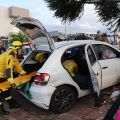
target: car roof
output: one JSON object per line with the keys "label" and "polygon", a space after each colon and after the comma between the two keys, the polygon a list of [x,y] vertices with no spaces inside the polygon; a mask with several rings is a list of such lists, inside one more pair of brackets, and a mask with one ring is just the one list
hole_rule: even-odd
{"label": "car roof", "polygon": [[[66,41],[54,42],[55,48],[56,49],[63,47],[65,47],[66,45],[66,47],[70,45],[77,44],[78,44],[78,43],[82,45],[85,44],[91,43],[94,42],[94,43],[97,41],[94,40],[68,40],[70,41]],[[48,45],[40,45],[38,48],[38,50],[41,50],[50,51],[50,49]],[[99,42],[97,42],[97,43],[98,43]]]}
{"label": "car roof", "polygon": [[61,47],[70,45],[74,44],[78,44],[79,42],[79,46],[81,43],[81,45],[85,44],[94,43],[103,43],[101,41],[89,40],[69,40],[69,41],[55,42],[55,48],[58,49],[56,48],[61,48]]}
{"label": "car roof", "polygon": [[[102,44],[111,46],[118,50],[117,48],[105,42],[93,40],[68,40],[70,41],[66,41],[54,42],[55,46],[55,49],[58,49],[64,47],[68,47],[74,45],[81,45],[94,44],[101,44],[102,42]],[[48,49],[50,49],[48,45],[43,45],[39,46],[38,50],[40,50],[51,51]]]}

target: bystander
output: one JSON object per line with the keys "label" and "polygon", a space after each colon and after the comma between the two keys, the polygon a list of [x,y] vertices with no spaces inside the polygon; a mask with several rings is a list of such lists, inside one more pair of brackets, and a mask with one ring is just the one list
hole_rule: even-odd
{"label": "bystander", "polygon": [[7,50],[3,47],[3,42],[0,38],[0,54],[1,54]]}
{"label": "bystander", "polygon": [[107,37],[107,34],[105,33],[103,33],[101,37],[101,41],[104,42],[110,43],[109,42],[109,41]]}

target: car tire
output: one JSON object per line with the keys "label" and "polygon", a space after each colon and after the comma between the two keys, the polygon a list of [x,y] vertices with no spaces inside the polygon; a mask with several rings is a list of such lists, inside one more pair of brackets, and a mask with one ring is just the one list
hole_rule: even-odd
{"label": "car tire", "polygon": [[57,88],[53,95],[51,99],[50,109],[55,113],[63,113],[68,111],[74,104],[76,100],[76,94],[74,90],[69,86],[61,86]]}

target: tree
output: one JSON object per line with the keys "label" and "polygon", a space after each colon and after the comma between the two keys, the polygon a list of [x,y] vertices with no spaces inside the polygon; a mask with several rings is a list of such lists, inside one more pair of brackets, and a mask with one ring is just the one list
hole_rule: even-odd
{"label": "tree", "polygon": [[28,40],[29,39],[25,36],[27,35],[25,35],[21,32],[20,32],[16,34],[14,34],[12,35],[10,40],[11,44],[12,42],[17,40],[23,42],[27,42]]}
{"label": "tree", "polygon": [[110,24],[110,28],[113,28],[115,32],[118,28],[119,30],[120,24],[120,5],[117,1],[116,3],[115,0],[103,0],[99,3],[95,4],[97,6],[95,8],[99,16],[101,21],[107,23],[108,27]]}
{"label": "tree", "polygon": [[87,3],[91,3],[95,5],[95,9],[99,16],[101,21],[105,23],[107,24],[105,25],[110,25],[110,28],[114,28],[112,29],[117,30],[120,26],[120,1],[118,0],[45,0],[48,6],[51,10],[55,11],[55,16],[62,19],[62,21],[67,21],[72,22],[70,21],[75,21],[76,19],[81,17],[84,11],[84,5]]}

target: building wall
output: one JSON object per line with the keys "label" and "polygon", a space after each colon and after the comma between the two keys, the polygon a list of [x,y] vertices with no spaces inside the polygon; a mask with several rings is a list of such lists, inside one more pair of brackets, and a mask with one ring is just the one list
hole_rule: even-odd
{"label": "building wall", "polygon": [[9,34],[9,30],[11,27],[10,23],[13,19],[9,17],[9,12],[8,8],[1,6],[0,7],[0,36],[8,36]]}
{"label": "building wall", "polygon": [[[19,30],[10,24],[12,20],[16,18],[17,16],[24,17],[31,17],[31,14],[28,9],[19,8],[17,7],[13,7],[13,6],[9,8],[1,6],[0,7],[0,36],[9,36],[9,33],[15,33],[19,32]],[[16,10],[16,15],[15,13]],[[21,14],[18,14],[19,13]]]}
{"label": "building wall", "polygon": [[27,9],[17,7],[13,6],[12,6],[10,7],[9,8],[9,17],[19,17],[17,16],[24,17],[29,17],[29,10]]}
{"label": "building wall", "polygon": [[15,6],[9,7],[0,6],[0,38],[1,36],[6,37],[8,37],[8,39],[1,39],[5,42],[3,42],[5,47],[8,48],[9,38],[10,35],[15,34],[19,32],[19,29],[10,24],[15,18],[19,16],[20,17],[30,17],[32,16],[31,12],[27,9],[16,7]]}

